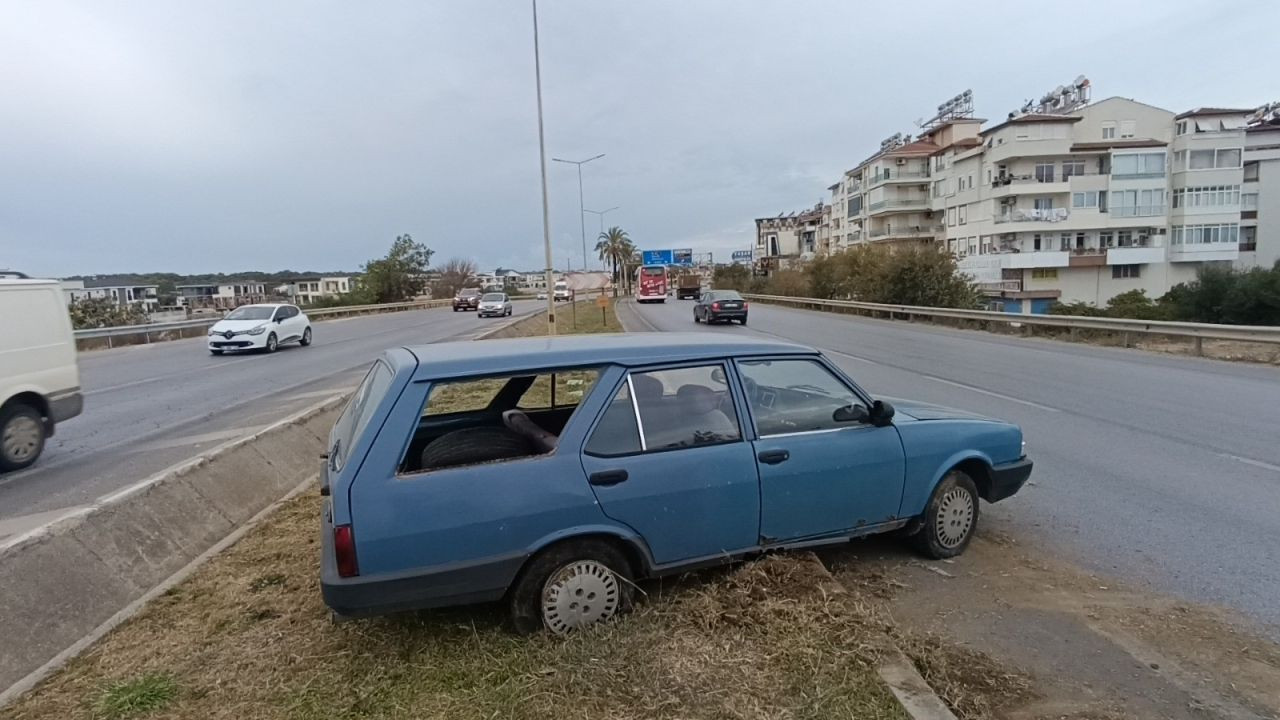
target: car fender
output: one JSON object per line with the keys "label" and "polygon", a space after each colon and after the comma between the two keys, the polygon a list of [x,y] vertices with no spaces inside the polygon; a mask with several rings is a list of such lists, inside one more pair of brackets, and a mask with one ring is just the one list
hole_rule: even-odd
{"label": "car fender", "polygon": [[[977,460],[983,462],[988,469],[992,467],[993,463],[989,455],[979,450],[971,448],[967,448],[954,453],[936,467],[927,487],[928,492],[923,496],[926,504],[939,484],[948,473],[958,465],[969,460]],[[925,510],[923,506],[918,508],[904,509],[904,513],[913,516],[918,515]]]}
{"label": "car fender", "polygon": [[561,529],[546,535],[531,543],[526,550],[530,558],[550,546],[568,540],[593,536],[598,537],[603,536],[617,540],[625,544],[631,551],[635,558],[639,559],[642,566],[635,569],[638,575],[647,575],[654,564],[651,553],[645,540],[632,529],[624,525],[605,522],[601,523],[583,524]]}

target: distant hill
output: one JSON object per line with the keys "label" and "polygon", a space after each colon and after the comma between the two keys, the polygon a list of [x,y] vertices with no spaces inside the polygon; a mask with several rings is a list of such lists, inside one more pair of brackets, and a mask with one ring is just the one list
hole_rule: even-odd
{"label": "distant hill", "polygon": [[244,272],[188,275],[173,273],[124,273],[93,275],[79,275],[63,278],[67,280],[82,280],[88,286],[141,285],[155,285],[170,287],[178,285],[215,284],[256,281],[271,284],[280,284],[299,277],[327,276],[349,276],[358,275],[359,271],[303,271],[283,270],[271,272],[262,272],[248,271]]}

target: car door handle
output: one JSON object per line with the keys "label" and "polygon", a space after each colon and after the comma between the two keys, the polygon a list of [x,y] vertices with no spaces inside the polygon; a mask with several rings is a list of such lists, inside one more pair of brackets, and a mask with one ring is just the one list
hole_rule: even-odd
{"label": "car door handle", "polygon": [[628,479],[628,472],[624,469],[616,469],[614,470],[608,470],[592,473],[589,477],[590,484],[598,486],[609,486],[618,484]]}
{"label": "car door handle", "polygon": [[786,450],[781,449],[777,450],[768,450],[760,452],[757,457],[759,461],[765,464],[779,464],[789,459],[790,453]]}

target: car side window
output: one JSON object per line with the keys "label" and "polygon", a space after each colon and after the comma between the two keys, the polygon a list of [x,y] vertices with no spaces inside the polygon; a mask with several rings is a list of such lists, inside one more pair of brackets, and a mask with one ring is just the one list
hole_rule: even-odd
{"label": "car side window", "polygon": [[724,368],[719,363],[699,366],[631,373],[631,383],[640,420],[644,449],[648,451],[736,441],[742,438],[732,396],[725,381]]}
{"label": "car side window", "polygon": [[763,436],[844,428],[859,424],[855,421],[841,421],[834,418],[837,409],[855,406],[866,408],[851,388],[827,368],[817,361],[805,359],[739,361],[738,365],[758,435]]}
{"label": "car side window", "polygon": [[584,448],[587,454],[599,456],[614,456],[640,453],[642,449],[635,408],[631,398],[629,383],[623,383],[606,409],[593,431]]}

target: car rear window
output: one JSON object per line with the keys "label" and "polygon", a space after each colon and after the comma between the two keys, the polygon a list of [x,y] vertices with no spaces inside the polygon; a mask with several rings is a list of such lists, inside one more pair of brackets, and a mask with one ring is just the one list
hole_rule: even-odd
{"label": "car rear window", "polygon": [[353,395],[335,424],[334,432],[335,444],[330,450],[331,465],[336,470],[341,470],[346,453],[368,424],[374,410],[390,386],[393,376],[391,370],[381,361],[376,361]]}
{"label": "car rear window", "polygon": [[730,290],[718,290],[714,292],[714,299],[719,300],[741,300],[742,298],[740,294],[736,291]]}

